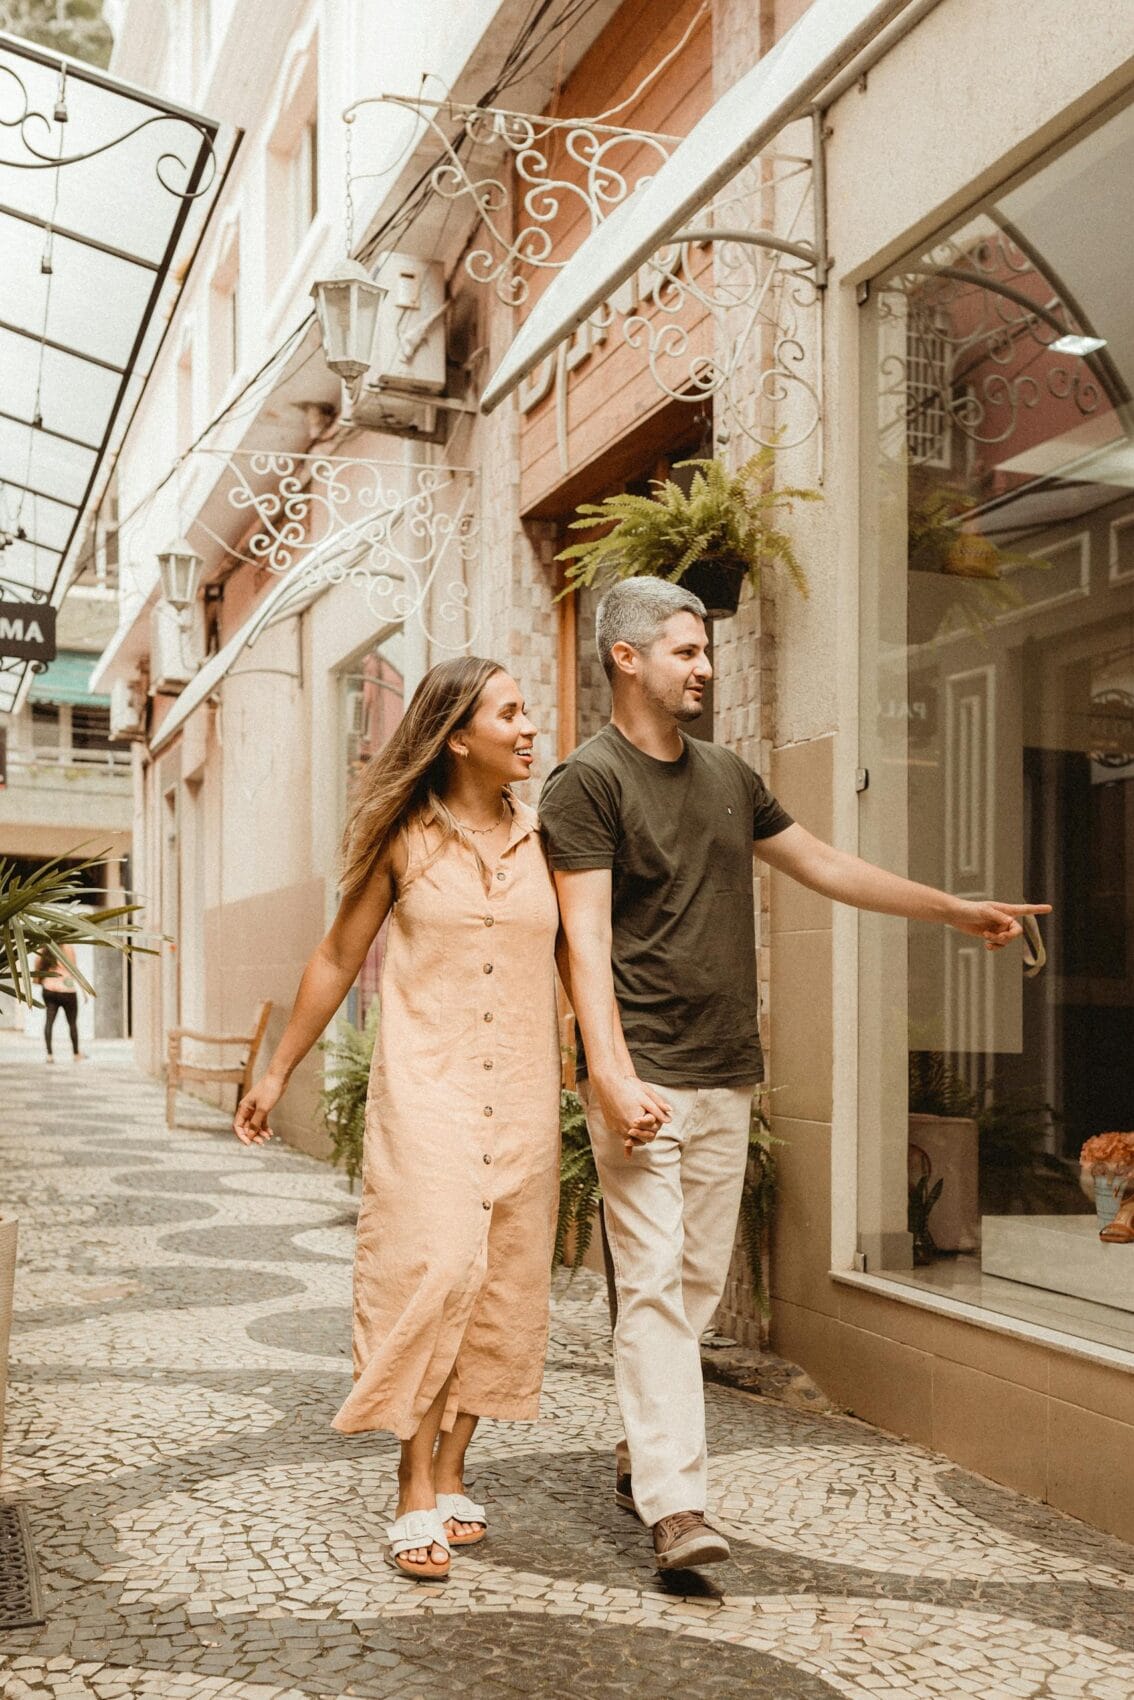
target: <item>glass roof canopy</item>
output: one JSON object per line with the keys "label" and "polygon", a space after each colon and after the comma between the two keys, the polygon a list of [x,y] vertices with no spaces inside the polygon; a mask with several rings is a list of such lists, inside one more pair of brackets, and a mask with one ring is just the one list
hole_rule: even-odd
{"label": "glass roof canopy", "polygon": [[[0,32],[0,599],[58,603],[78,570],[87,519],[113,468],[114,457],[151,371],[184,278],[235,151],[238,135],[91,67]],[[0,715],[18,705],[31,663],[0,658]]]}

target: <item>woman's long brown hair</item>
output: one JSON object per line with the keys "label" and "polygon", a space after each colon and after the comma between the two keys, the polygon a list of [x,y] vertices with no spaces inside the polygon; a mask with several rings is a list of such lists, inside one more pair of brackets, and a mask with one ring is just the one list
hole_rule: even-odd
{"label": "woman's long brown hair", "polygon": [[495,661],[478,657],[462,657],[435,665],[421,680],[399,725],[380,752],[367,763],[358,779],[342,844],[341,896],[344,901],[357,895],[365,885],[379,855],[396,833],[415,816],[431,815],[451,832],[451,818],[439,799],[446,780],[446,740],[472,719],[487,681],[504,668]]}

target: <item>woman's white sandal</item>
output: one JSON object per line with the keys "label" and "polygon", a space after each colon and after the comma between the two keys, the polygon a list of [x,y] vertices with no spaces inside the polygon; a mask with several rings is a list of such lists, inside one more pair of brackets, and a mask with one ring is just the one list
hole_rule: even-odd
{"label": "woman's white sandal", "polygon": [[438,1513],[444,1523],[452,1522],[480,1524],[479,1530],[470,1534],[449,1534],[448,1539],[451,1547],[468,1546],[484,1541],[487,1531],[487,1517],[485,1507],[474,1502],[464,1494],[448,1494],[438,1493],[436,1497]]}
{"label": "woman's white sandal", "polygon": [[[442,1581],[448,1578],[450,1571],[450,1539],[437,1509],[412,1510],[400,1516],[386,1531],[389,1543],[385,1562],[405,1576],[422,1581]],[[434,1545],[441,1547],[446,1553],[444,1564],[440,1566],[428,1556],[425,1563],[414,1563],[404,1560],[402,1555],[409,1551],[424,1549],[428,1554]]]}

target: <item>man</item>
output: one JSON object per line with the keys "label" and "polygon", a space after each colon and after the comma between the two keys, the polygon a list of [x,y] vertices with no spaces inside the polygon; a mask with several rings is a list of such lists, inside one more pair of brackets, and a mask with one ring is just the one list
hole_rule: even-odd
{"label": "man", "polygon": [[539,804],[567,939],[570,988],[579,1030],[578,1075],[600,1178],[617,1301],[614,1341],[615,1380],[626,1435],[618,1450],[616,1496],[652,1527],[657,1568],[667,1570],[728,1559],[728,1541],[705,1521],[707,1464],[699,1337],[712,1319],[727,1277],[744,1178],[753,1090],[762,1078],[751,854],[829,897],[869,910],[946,923],[999,949],[1022,933],[1018,916],[1048,912],[1050,906],[966,901],[884,871],[813,837],[781,808],[755,773],[733,751],[685,737],[680,726],[699,717],[710,676],[703,603],[677,585],[643,577],[619,583],[599,603],[595,638],[613,695],[611,722],[551,773]]}

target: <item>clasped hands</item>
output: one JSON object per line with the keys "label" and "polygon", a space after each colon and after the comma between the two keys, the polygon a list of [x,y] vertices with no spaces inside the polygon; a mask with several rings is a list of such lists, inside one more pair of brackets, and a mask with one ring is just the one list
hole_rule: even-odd
{"label": "clasped hands", "polygon": [[622,1139],[626,1156],[631,1157],[636,1148],[653,1140],[662,1127],[673,1115],[672,1107],[655,1088],[641,1081],[636,1075],[630,1074],[592,1082],[599,1110],[608,1129]]}

